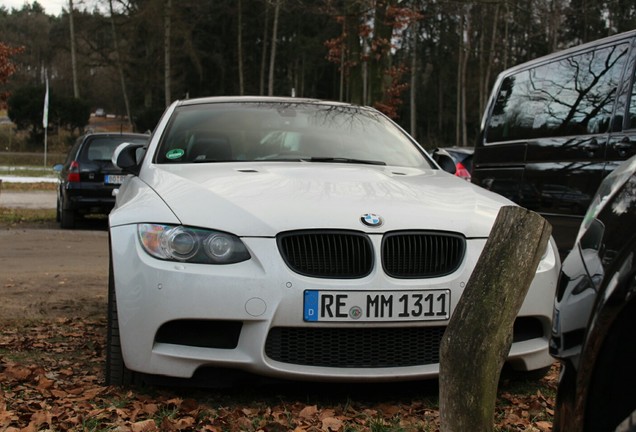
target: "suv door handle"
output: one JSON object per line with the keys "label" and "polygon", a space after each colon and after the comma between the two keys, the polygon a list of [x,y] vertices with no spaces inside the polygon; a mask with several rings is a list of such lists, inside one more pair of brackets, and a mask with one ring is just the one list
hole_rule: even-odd
{"label": "suv door handle", "polygon": [[601,146],[598,142],[596,138],[593,138],[593,139],[583,145],[582,148],[585,151],[591,156],[598,150],[602,147]]}

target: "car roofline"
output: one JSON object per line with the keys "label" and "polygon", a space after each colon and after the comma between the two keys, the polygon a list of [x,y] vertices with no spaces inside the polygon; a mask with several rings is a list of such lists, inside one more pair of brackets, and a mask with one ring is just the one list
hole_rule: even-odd
{"label": "car roofline", "polygon": [[178,106],[188,106],[200,104],[229,103],[277,103],[300,104],[309,104],[331,106],[351,107],[371,109],[374,108],[336,101],[331,101],[313,98],[282,97],[278,96],[216,96],[214,97],[207,97],[179,100],[177,103]]}

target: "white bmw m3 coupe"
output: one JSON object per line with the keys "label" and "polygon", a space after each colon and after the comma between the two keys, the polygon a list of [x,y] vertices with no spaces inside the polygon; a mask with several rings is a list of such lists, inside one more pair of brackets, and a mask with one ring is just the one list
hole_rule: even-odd
{"label": "white bmw m3 coupe", "polygon": [[[117,193],[116,205],[109,217],[110,255],[108,338],[106,375],[108,384],[126,385],[140,377],[198,379],[218,370],[309,381],[379,381],[433,378],[439,374],[439,342],[486,241],[500,207],[511,202],[446,172],[412,138],[386,116],[371,108],[340,103],[294,98],[225,97],[177,101],[167,109],[147,144],[121,144],[113,155],[113,161],[129,175]],[[513,369],[528,371],[542,370],[553,363],[548,351],[553,300],[560,263],[555,246],[551,240],[514,326],[514,339],[508,360]]]}

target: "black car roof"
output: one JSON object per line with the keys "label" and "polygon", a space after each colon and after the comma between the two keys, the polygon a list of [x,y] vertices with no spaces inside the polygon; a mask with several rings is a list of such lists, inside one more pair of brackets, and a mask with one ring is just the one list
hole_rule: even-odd
{"label": "black car roof", "polygon": [[618,41],[631,39],[636,37],[636,30],[632,30],[589,42],[558,51],[552,53],[514,66],[501,72],[500,77],[509,75],[545,62],[548,62],[562,57],[571,55],[580,51],[585,51],[593,47],[614,43]]}

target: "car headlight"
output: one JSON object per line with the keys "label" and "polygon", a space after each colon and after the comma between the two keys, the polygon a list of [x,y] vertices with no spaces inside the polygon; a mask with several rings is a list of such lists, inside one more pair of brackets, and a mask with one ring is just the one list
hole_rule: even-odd
{"label": "car headlight", "polygon": [[146,252],[152,256],[159,259],[184,262],[210,264],[225,264],[236,263],[250,259],[250,255],[245,246],[237,236],[223,232],[179,226],[145,223],[138,225],[138,234],[140,242]]}

